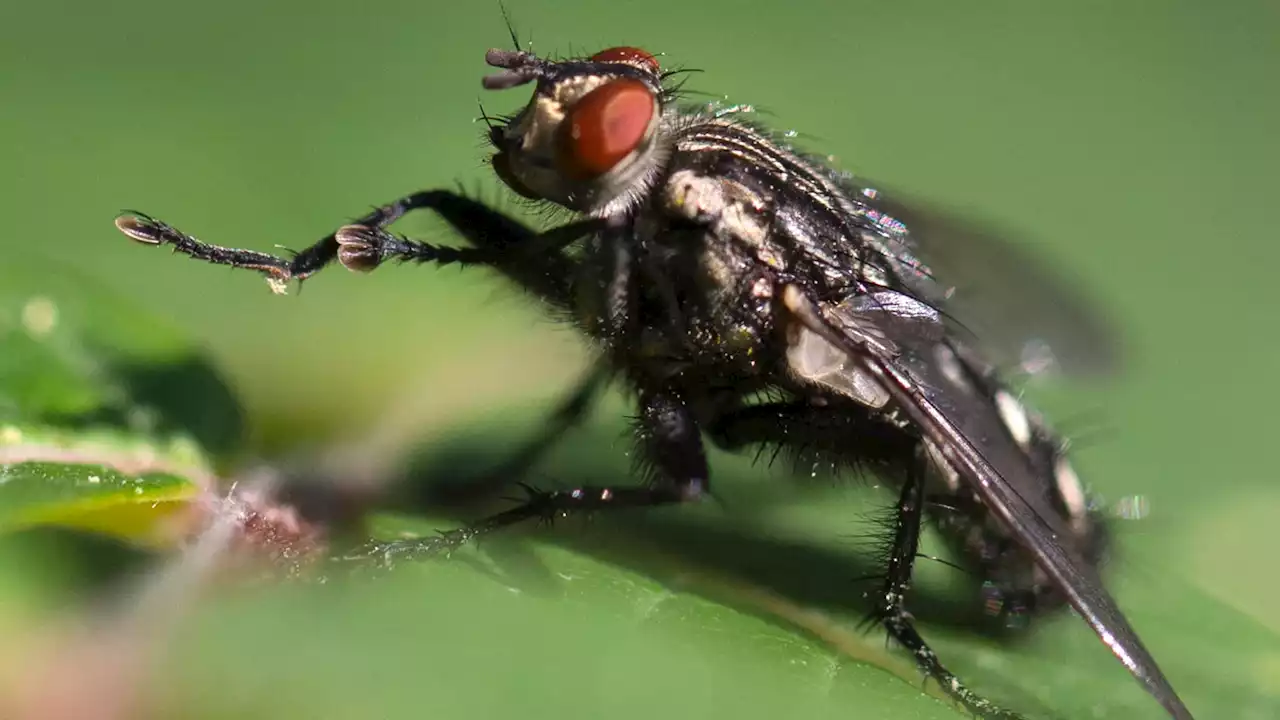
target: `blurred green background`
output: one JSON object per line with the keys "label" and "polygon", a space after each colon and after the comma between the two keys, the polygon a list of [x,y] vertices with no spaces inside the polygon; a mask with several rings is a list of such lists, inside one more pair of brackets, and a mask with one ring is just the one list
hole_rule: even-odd
{"label": "blurred green background", "polygon": [[[1275,610],[1279,491],[1272,449],[1280,354],[1271,288],[1280,253],[1273,221],[1280,129],[1280,8],[1268,2],[1023,3],[849,2],[728,3],[508,0],[517,28],[537,51],[565,53],[628,43],[666,54],[663,62],[700,68],[688,87],[760,106],[848,169],[1008,226],[1111,312],[1128,345],[1126,372],[1111,382],[1038,389],[1031,394],[1049,417],[1101,416],[1101,428],[1077,454],[1079,471],[1110,500],[1143,495],[1151,515],[1119,526],[1114,589],[1144,638],[1201,718],[1280,716],[1280,619]],[[331,269],[284,298],[273,296],[256,274],[222,270],[128,243],[110,224],[121,208],[141,209],[211,242],[270,250],[275,243],[299,249],[350,218],[412,190],[461,182],[502,198],[484,164],[476,99],[492,113],[513,110],[527,98],[525,89],[482,95],[483,52],[509,43],[497,2],[75,2],[7,3],[0,11],[0,203],[7,224],[1,261],[31,281],[69,266],[186,330],[221,369],[246,408],[249,454],[267,458],[389,436],[495,455],[538,427],[540,412],[573,382],[586,356],[575,337],[485,272],[390,266],[368,277]],[[781,680],[771,665],[839,664],[831,653],[772,625],[733,631],[797,649],[755,658],[681,625],[719,606],[681,605],[670,627],[593,614],[582,624],[560,605],[513,607],[495,583],[450,568],[358,598],[289,594],[216,609],[187,683],[238,713],[295,717],[710,716],[950,717],[952,711],[896,680],[835,683],[833,669]],[[954,640],[958,668],[1078,716],[1160,717],[1080,624],[1060,617],[1025,648],[1006,651]],[[614,402],[556,452],[545,470],[550,477],[625,470],[622,406]],[[806,496],[774,514],[779,527],[822,529],[829,545],[849,552],[859,510],[887,500],[842,489]],[[742,503],[768,515],[769,473],[724,459],[722,474],[742,478]],[[448,238],[433,221],[417,217],[396,227],[422,237]],[[1074,685],[1060,677],[1060,660],[1096,680]],[[309,710],[280,710],[298,701],[279,687],[307,688]],[[876,715],[877,693],[907,698]],[[595,562],[551,551],[550,565]],[[1036,688],[1011,673],[1015,651]],[[484,624],[479,637],[464,637],[466,621]]]}

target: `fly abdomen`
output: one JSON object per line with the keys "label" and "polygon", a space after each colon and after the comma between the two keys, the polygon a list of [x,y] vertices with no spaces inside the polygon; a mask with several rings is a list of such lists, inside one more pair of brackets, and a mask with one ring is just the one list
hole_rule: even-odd
{"label": "fly abdomen", "polygon": [[[961,556],[983,583],[982,600],[984,613],[1008,627],[1023,627],[1033,615],[1056,610],[1066,602],[1065,596],[1018,539],[1014,537],[968,485],[960,482],[955,470],[934,445],[924,441],[933,480],[926,511],[953,552]],[[990,367],[974,367],[965,348],[959,353],[954,353],[956,379],[970,386],[975,398],[988,406],[987,414],[999,421],[1000,435],[987,441],[1013,443],[1025,458],[1030,474],[1041,479],[1025,491],[1039,493],[1039,499],[1059,515],[1069,533],[1059,541],[1074,548],[1088,565],[1101,566],[1108,550],[1108,532],[1103,513],[1096,509],[1066,454],[1066,442],[1052,431],[1041,417],[1010,390],[999,383]]]}

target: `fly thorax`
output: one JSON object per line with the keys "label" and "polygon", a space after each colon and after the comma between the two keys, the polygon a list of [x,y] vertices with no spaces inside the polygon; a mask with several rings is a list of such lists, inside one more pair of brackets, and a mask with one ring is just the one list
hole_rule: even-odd
{"label": "fly thorax", "polygon": [[733,359],[752,367],[758,363],[762,342],[771,322],[775,284],[770,272],[776,254],[768,250],[768,225],[751,190],[723,177],[703,176],[692,170],[678,169],[663,181],[648,213],[643,213],[637,227],[644,254],[640,263],[646,276],[642,289],[660,322],[674,333],[687,333],[681,340],[689,351],[699,357]]}

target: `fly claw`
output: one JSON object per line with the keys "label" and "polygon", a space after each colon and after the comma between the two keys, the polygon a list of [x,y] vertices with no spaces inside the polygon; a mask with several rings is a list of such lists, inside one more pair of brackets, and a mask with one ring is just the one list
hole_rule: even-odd
{"label": "fly claw", "polygon": [[139,243],[150,245],[159,245],[164,243],[163,234],[164,230],[163,225],[144,215],[133,211],[126,211],[117,217],[115,224],[118,230]]}
{"label": "fly claw", "polygon": [[359,225],[348,225],[339,229],[334,235],[338,244],[337,258],[339,262],[349,270],[356,272],[371,272],[382,262],[383,254],[377,232],[367,227]]}

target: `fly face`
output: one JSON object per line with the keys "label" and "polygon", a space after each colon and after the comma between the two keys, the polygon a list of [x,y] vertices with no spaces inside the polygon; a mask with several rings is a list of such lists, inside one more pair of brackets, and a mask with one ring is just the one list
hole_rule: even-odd
{"label": "fly face", "polygon": [[[917,632],[905,605],[923,521],[930,517],[990,582],[992,613],[1010,616],[1068,602],[1173,718],[1190,720],[1189,713],[1106,591],[1096,571],[1106,535],[1064,453],[1064,443],[1001,379],[988,355],[1027,358],[1028,339],[1054,338],[1053,308],[1067,308],[1066,325],[1086,330],[1066,335],[1102,346],[1096,324],[1074,323],[1078,303],[1070,296],[1033,303],[1027,287],[987,307],[1049,307],[1045,315],[986,323],[1004,354],[972,342],[963,279],[946,268],[972,266],[985,234],[923,214],[917,237],[908,212],[728,111],[680,107],[653,55],[634,48],[611,48],[584,59],[555,62],[524,52],[490,50],[486,62],[502,70],[483,81],[490,90],[535,84],[531,99],[517,115],[490,130],[494,171],[515,193],[577,211],[577,219],[543,232],[452,190],[421,190],[377,209],[289,259],[203,243],[156,219],[134,212],[116,220],[120,231],[147,245],[168,244],[194,258],[264,272],[275,288],[308,277],[336,259],[351,270],[370,271],[388,260],[483,265],[497,270],[599,340],[603,357],[598,369],[556,415],[550,436],[540,438],[510,466],[513,479],[554,436],[580,419],[602,377],[619,377],[633,388],[637,403],[636,455],[652,482],[630,486],[590,486],[533,494],[527,503],[440,538],[375,547],[376,556],[440,552],[519,521],[577,512],[680,503],[703,497],[711,487],[703,436],[729,450],[757,444],[814,448],[835,465],[872,466],[900,485],[891,548],[874,616],[954,698],[982,717],[1020,717],[987,703],[951,675]],[[473,246],[454,249],[391,234],[386,228],[409,211],[428,208],[437,213]],[[1065,355],[1067,371],[1096,367],[1088,356]]]}
{"label": "fly face", "polygon": [[493,127],[489,137],[497,152],[491,160],[496,173],[512,189],[525,197],[550,201],[574,210],[609,215],[613,199],[649,185],[663,155],[657,131],[662,120],[662,78],[655,57],[635,48],[611,48],[580,61],[554,64],[527,53],[491,51],[486,60],[505,71],[485,78],[487,88],[506,88],[535,81],[536,87],[529,104],[503,127]]}

